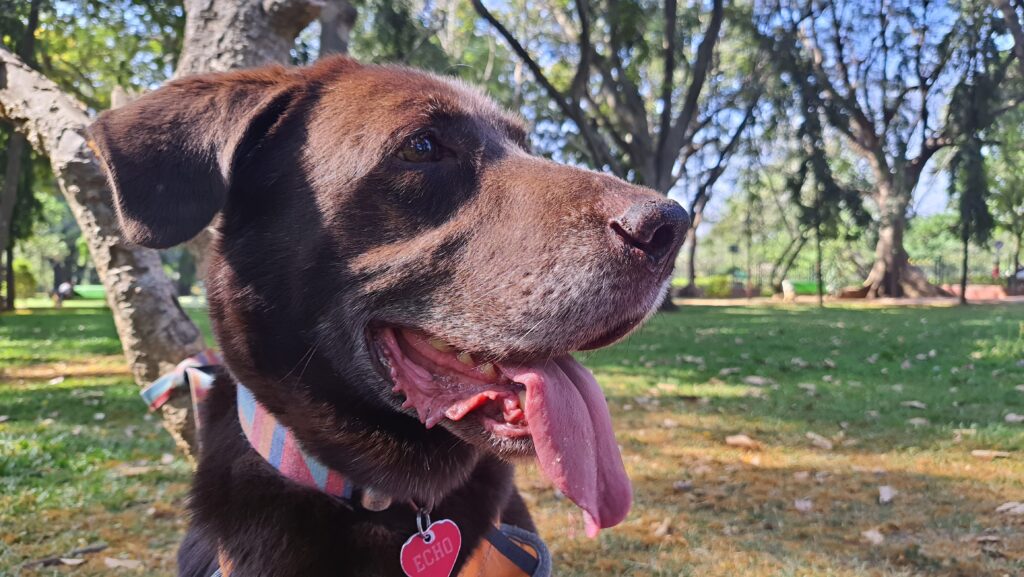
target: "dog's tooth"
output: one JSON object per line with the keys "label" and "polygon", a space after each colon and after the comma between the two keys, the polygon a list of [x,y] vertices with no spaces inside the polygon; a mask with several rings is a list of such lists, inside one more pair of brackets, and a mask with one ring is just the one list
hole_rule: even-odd
{"label": "dog's tooth", "polygon": [[453,347],[441,339],[435,337],[429,339],[428,342],[429,345],[439,351],[444,352],[450,352],[454,350]]}
{"label": "dog's tooth", "polygon": [[469,366],[475,366],[475,362],[469,352],[461,352],[457,355],[457,359],[462,363]]}
{"label": "dog's tooth", "polygon": [[525,389],[523,389],[518,391],[519,405],[525,413],[527,406],[527,400],[526,402],[527,397]]}
{"label": "dog's tooth", "polygon": [[483,375],[490,379],[497,379],[497,373],[493,363],[486,363],[477,368]]}

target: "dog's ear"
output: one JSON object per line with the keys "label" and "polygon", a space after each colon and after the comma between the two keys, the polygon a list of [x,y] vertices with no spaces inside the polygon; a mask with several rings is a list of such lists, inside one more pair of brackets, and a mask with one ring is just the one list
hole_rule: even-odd
{"label": "dog's ear", "polygon": [[242,159],[264,139],[286,112],[298,82],[294,73],[281,67],[254,71],[204,75],[175,81],[120,108],[103,113],[89,130],[103,164],[113,193],[116,210],[125,238],[131,242],[154,248],[166,248],[190,239],[208,225],[223,206],[231,186],[232,173]]}

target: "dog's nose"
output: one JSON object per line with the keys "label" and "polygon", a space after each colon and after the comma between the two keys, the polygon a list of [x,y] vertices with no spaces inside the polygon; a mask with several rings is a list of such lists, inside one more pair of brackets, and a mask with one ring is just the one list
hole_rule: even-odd
{"label": "dog's nose", "polygon": [[674,257],[690,224],[690,219],[686,210],[673,200],[663,198],[645,200],[631,206],[620,216],[613,219],[608,223],[620,241],[643,252],[655,265],[661,265],[666,259]]}

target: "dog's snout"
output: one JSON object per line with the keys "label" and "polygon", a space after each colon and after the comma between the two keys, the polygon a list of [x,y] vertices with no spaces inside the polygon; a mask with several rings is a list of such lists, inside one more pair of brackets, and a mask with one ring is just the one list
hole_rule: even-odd
{"label": "dog's snout", "polygon": [[640,250],[657,265],[662,265],[666,259],[674,257],[690,224],[688,213],[677,202],[668,199],[646,200],[632,205],[621,215],[609,221],[609,225],[616,235],[617,239],[626,245]]}

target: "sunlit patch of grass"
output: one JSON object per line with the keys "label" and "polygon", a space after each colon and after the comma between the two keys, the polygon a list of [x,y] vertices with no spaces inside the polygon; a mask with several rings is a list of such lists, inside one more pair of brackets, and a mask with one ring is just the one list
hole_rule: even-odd
{"label": "sunlit patch of grass", "polygon": [[[1024,518],[995,513],[1001,503],[1024,500],[1024,425],[1005,422],[1008,413],[1024,414],[1024,370],[1023,307],[816,309],[784,306],[769,308],[691,308],[660,316],[617,347],[582,355],[607,393],[624,459],[634,484],[636,505],[626,522],[592,540],[584,538],[580,510],[554,492],[532,466],[522,467],[517,477],[562,576],[822,577],[1024,576]],[[173,555],[185,524],[182,508],[189,473],[183,462],[160,463],[173,446],[153,420],[148,421],[134,386],[125,375],[69,376],[61,383],[22,377],[0,385],[0,452],[0,575],[15,574],[22,561],[59,554],[98,540],[111,547],[79,567],[25,571],[21,575],[108,575],[98,556],[123,556],[144,561],[146,575],[174,575]],[[112,358],[120,352],[107,311],[69,310],[0,319],[0,370],[57,370]],[[761,445],[757,451],[726,445],[727,435],[746,434]],[[970,455],[976,449],[1009,451],[1009,459],[982,460]],[[891,505],[877,502],[880,485],[899,491]],[[813,445],[809,432],[830,440],[832,450]],[[874,530],[884,539],[872,546],[861,533]],[[798,511],[796,501],[810,501],[810,510]]]}

